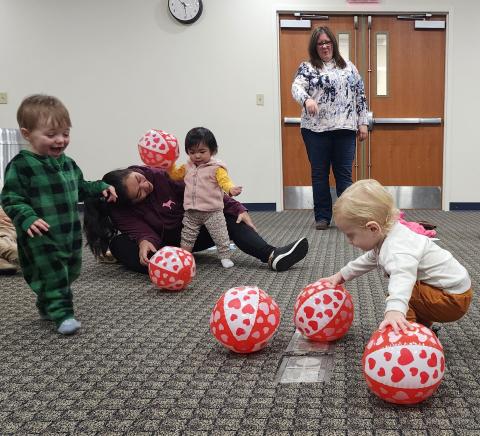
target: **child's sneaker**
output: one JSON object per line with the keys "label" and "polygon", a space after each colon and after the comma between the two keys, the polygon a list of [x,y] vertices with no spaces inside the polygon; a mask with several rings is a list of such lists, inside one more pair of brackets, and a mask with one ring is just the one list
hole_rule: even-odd
{"label": "child's sneaker", "polygon": [[227,259],[221,259],[221,263],[224,268],[230,268],[234,266],[234,264],[232,260],[225,258]]}
{"label": "child's sneaker", "polygon": [[60,334],[67,335],[73,334],[74,333],[81,327],[81,323],[75,319],[74,318],[70,318],[63,321],[60,325],[57,330]]}

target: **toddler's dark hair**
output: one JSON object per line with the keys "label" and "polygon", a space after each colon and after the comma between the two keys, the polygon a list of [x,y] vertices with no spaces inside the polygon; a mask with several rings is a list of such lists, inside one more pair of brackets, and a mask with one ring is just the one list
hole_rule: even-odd
{"label": "toddler's dark hair", "polygon": [[187,134],[185,140],[185,150],[187,154],[192,148],[196,147],[201,144],[205,144],[209,149],[212,155],[216,154],[218,150],[217,142],[214,135],[209,129],[202,127],[195,127],[190,130]]}

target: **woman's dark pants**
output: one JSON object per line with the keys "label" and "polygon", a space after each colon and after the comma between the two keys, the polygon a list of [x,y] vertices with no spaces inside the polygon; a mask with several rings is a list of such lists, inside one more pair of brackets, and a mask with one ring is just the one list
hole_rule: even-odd
{"label": "woman's dark pants", "polygon": [[[275,247],[268,244],[261,238],[259,234],[250,227],[244,223],[236,223],[236,217],[225,215],[228,230],[230,238],[241,251],[266,263]],[[138,243],[130,239],[127,234],[121,234],[114,237],[110,244],[110,249],[114,257],[122,264],[131,270],[143,273],[148,273],[148,268],[139,262],[139,250]],[[180,246],[181,232],[181,227],[171,229],[165,229],[162,246],[156,247],[158,250],[164,246]],[[215,245],[206,228],[202,226],[196,242],[192,251],[202,251]]]}
{"label": "woman's dark pants", "polygon": [[351,130],[336,130],[324,132],[314,132],[303,127],[301,130],[311,168],[311,172],[314,207],[314,214],[316,222],[324,220],[330,223],[332,216],[332,200],[330,191],[329,180],[330,167],[332,168],[335,179],[337,198],[341,195],[345,189],[352,184],[352,166],[355,155],[356,132]]}

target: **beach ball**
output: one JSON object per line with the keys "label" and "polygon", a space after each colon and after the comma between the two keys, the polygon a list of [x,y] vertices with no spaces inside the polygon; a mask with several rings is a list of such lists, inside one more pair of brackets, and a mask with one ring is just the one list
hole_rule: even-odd
{"label": "beach ball", "polygon": [[265,347],[269,340],[275,334],[280,322],[280,311],[276,302],[264,291],[255,286],[240,286],[228,290],[219,298],[212,311],[210,319],[210,330],[214,337],[227,348],[238,353],[249,353],[257,351]]}
{"label": "beach ball", "polygon": [[328,281],[318,281],[306,286],[297,298],[294,308],[294,324],[303,336],[311,340],[318,341],[334,341],[344,336],[347,332],[352,324],[354,313],[354,309],[352,299],[349,293],[341,284],[334,287]]}
{"label": "beach ball", "polygon": [[415,329],[404,333],[395,334],[391,326],[387,327],[383,332],[375,331],[365,348],[362,360],[363,372],[368,387],[377,396],[388,402],[399,404],[414,404],[429,398],[436,390],[440,384],[445,371],[445,359],[442,346],[435,334],[428,328],[420,324],[412,323]]}
{"label": "beach ball", "polygon": [[171,168],[173,164],[179,157],[179,146],[176,137],[162,130],[151,129],[140,138],[138,145],[138,149],[142,160],[146,165],[159,168],[167,169]]}
{"label": "beach ball", "polygon": [[149,260],[148,269],[150,278],[153,284],[162,289],[173,290],[182,290],[189,284],[195,275],[196,271],[195,261],[193,255],[189,252],[180,248],[171,246],[165,246],[156,252]]}

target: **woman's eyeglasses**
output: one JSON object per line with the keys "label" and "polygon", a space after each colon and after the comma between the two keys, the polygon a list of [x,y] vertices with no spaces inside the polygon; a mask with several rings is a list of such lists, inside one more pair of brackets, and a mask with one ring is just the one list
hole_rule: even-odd
{"label": "woman's eyeglasses", "polygon": [[317,46],[319,46],[323,48],[324,47],[328,47],[332,45],[332,42],[330,41],[325,41],[317,43]]}

